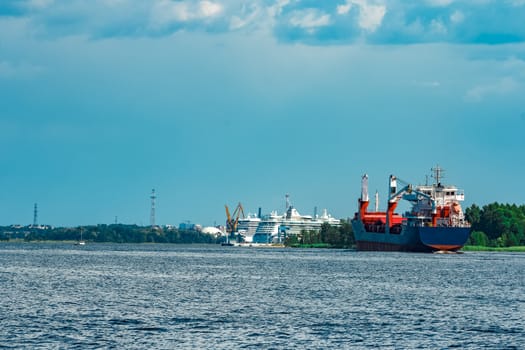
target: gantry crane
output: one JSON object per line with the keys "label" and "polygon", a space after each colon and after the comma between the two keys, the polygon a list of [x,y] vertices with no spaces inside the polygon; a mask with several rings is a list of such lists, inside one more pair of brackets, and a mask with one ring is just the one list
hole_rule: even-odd
{"label": "gantry crane", "polygon": [[232,236],[236,231],[237,233],[237,229],[239,218],[244,218],[245,216],[243,208],[241,203],[238,203],[238,204],[235,209],[231,215],[229,209],[227,205],[225,205],[226,214],[227,218],[226,223],[226,230],[228,237],[227,235],[228,238]]}

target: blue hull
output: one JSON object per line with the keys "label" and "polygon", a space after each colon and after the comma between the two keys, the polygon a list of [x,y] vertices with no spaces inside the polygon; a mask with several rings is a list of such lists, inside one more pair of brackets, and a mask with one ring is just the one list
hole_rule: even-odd
{"label": "blue hull", "polygon": [[464,246],[468,239],[471,231],[469,227],[418,227],[421,242],[425,245],[437,250],[457,250]]}
{"label": "blue hull", "polygon": [[430,252],[440,250],[456,251],[462,247],[466,242],[470,233],[470,228],[458,227],[417,227],[403,226],[401,233],[367,232],[361,220],[352,220],[352,225],[358,250],[369,251],[395,251],[418,252]]}

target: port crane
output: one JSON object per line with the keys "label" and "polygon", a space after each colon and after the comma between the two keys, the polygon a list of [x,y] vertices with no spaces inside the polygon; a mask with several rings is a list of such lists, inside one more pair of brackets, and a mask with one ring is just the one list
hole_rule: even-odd
{"label": "port crane", "polygon": [[228,238],[234,234],[237,230],[238,222],[240,217],[244,218],[245,217],[244,210],[241,203],[238,203],[238,204],[231,215],[230,211],[227,205],[225,205],[226,214],[227,218],[226,223],[226,228],[227,236]]}

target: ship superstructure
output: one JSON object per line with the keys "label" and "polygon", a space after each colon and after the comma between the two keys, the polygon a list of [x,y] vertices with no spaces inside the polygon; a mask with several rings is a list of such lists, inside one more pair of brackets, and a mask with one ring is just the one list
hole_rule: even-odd
{"label": "ship superstructure", "polygon": [[253,241],[253,237],[262,219],[256,215],[250,213],[245,217],[239,219],[237,229],[238,234],[242,237],[245,242],[250,243]]}

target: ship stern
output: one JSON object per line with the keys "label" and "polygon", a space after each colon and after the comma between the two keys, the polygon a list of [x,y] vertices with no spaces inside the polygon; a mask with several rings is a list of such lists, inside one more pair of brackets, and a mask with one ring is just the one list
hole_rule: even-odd
{"label": "ship stern", "polygon": [[436,251],[456,251],[460,249],[464,246],[468,239],[471,231],[470,227],[419,227],[418,229],[421,242],[425,245]]}

